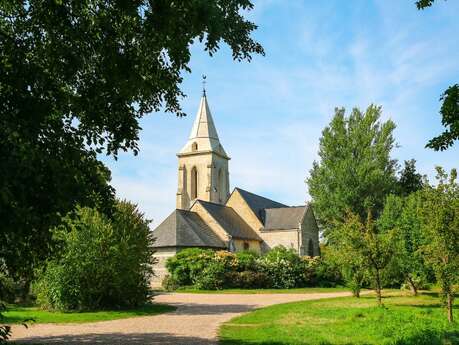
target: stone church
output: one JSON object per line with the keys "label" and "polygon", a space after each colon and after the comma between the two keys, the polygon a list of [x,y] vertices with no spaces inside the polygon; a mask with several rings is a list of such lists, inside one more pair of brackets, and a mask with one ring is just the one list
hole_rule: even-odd
{"label": "stone church", "polygon": [[178,187],[176,197],[176,208],[154,231],[156,256],[159,261],[155,268],[156,277],[152,283],[158,286],[167,272],[164,265],[167,258],[184,248],[195,247],[234,251],[250,250],[263,253],[278,245],[294,249],[300,255],[316,256],[320,254],[319,243],[319,233],[312,208],[309,204],[298,206],[288,206],[236,187],[230,194],[229,171],[229,157],[220,142],[204,91],[188,141],[178,154]]}

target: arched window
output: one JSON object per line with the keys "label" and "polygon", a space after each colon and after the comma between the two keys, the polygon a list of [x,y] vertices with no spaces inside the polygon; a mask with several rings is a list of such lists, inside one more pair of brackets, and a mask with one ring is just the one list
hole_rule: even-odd
{"label": "arched window", "polygon": [[193,142],[192,145],[192,150],[193,152],[198,150],[198,144],[195,142]]}
{"label": "arched window", "polygon": [[224,185],[223,170],[221,167],[218,172],[217,184],[219,199],[220,202],[224,201]]}
{"label": "arched window", "polygon": [[310,239],[308,243],[308,256],[313,257],[314,255],[314,245],[312,240]]}
{"label": "arched window", "polygon": [[196,167],[193,167],[191,171],[191,199],[195,199],[197,198],[198,180],[198,173]]}

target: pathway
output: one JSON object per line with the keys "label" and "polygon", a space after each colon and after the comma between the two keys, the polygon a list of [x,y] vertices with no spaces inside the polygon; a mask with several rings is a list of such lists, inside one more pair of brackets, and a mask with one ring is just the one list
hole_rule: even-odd
{"label": "pathway", "polygon": [[234,317],[257,308],[281,303],[334,297],[349,296],[348,292],[335,292],[331,293],[281,294],[194,294],[178,293],[162,294],[155,297],[156,302],[177,306],[177,311],[158,315],[80,324],[35,324],[26,329],[21,326],[14,326],[13,331],[13,340],[19,340],[21,344],[31,343],[36,344],[99,344],[107,345],[111,344],[158,345],[193,345],[197,344],[204,345],[217,344],[217,332],[220,325]]}

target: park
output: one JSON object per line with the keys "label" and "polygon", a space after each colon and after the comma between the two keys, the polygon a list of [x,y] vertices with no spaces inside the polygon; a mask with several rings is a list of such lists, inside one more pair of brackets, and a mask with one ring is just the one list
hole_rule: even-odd
{"label": "park", "polygon": [[307,1],[249,0],[182,1],[31,0],[0,3],[0,340],[0,344],[35,345],[60,344],[277,345],[459,345],[459,182],[457,169],[459,161],[459,4],[451,0],[365,1],[315,3]]}

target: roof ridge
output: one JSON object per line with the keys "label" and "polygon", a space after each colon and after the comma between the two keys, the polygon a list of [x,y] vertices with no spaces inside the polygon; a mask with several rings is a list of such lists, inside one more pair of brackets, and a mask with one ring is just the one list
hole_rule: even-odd
{"label": "roof ridge", "polygon": [[260,195],[258,194],[253,193],[238,187],[236,187],[233,189],[244,192],[251,195],[256,196],[256,197],[264,199],[277,204],[284,205],[285,207],[289,207],[289,206],[274,200],[268,198]]}

